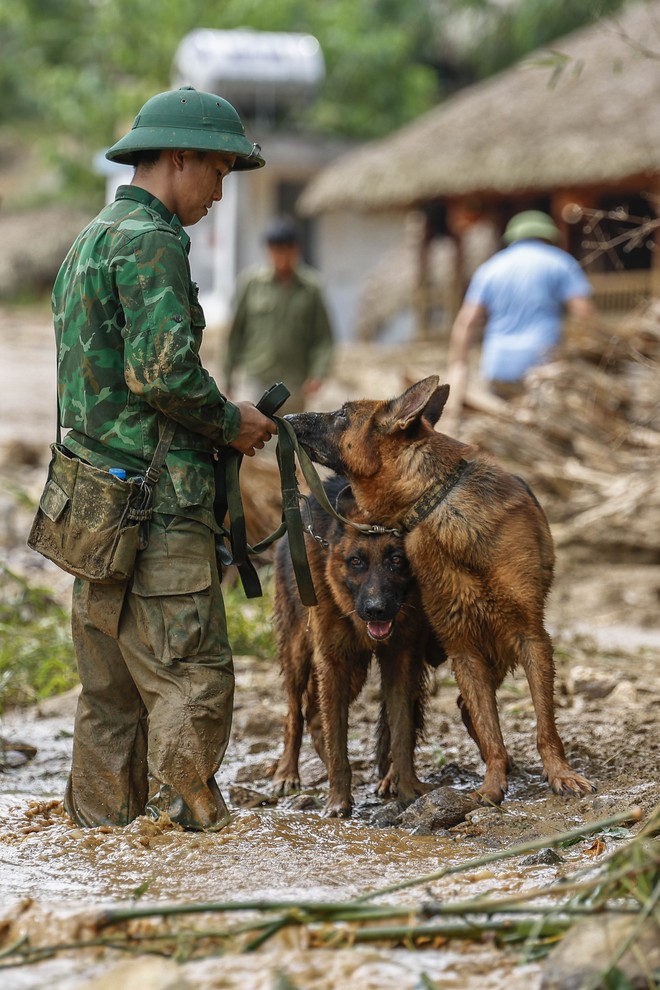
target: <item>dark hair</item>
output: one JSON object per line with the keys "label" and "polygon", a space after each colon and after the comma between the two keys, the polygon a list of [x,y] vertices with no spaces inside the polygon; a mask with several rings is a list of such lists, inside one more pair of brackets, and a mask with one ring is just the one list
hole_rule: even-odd
{"label": "dark hair", "polygon": [[130,154],[130,162],[128,154],[125,160],[127,164],[131,165],[135,168],[142,166],[148,168],[156,164],[160,157],[161,153],[161,149],[150,149],[146,150],[139,150]]}
{"label": "dark hair", "polygon": [[300,235],[295,220],[291,217],[283,215],[274,219],[266,230],[265,236],[265,240],[268,245],[297,245],[300,241]]}
{"label": "dark hair", "polygon": [[[161,155],[163,149],[149,149],[145,150],[139,150],[132,153],[129,158],[127,154],[125,161],[136,169],[139,166],[146,168],[150,168],[157,163]],[[208,152],[204,150],[189,149],[184,150],[192,150],[195,155],[201,160],[207,156]]]}

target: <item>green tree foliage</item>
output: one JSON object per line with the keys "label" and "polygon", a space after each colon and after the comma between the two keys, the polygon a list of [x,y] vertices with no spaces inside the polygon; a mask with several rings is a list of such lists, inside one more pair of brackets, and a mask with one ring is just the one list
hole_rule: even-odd
{"label": "green tree foliage", "polygon": [[68,611],[56,603],[48,590],[32,586],[22,577],[0,565],[0,714],[11,707],[28,704],[66,690],[78,683],[78,679],[70,636],[70,617]]}
{"label": "green tree foliage", "polygon": [[473,79],[484,78],[501,70],[536,49],[545,46],[582,25],[594,22],[605,16],[616,13],[624,5],[621,0],[520,0],[505,3],[489,0],[458,0],[453,4],[471,24],[472,31],[479,39],[478,45],[466,45],[462,50],[462,71]]}
{"label": "green tree foliage", "polygon": [[168,87],[174,51],[185,34],[198,27],[221,29],[248,27],[261,30],[309,32],[320,40],[326,62],[327,76],[313,104],[286,123],[363,140],[387,134],[430,108],[455,88],[502,68],[532,49],[621,6],[622,0],[427,0],[257,0],[129,0],[2,0],[0,7],[0,83],[4,97],[0,107],[0,126],[46,146],[71,188],[88,182],[91,157],[129,124],[138,106],[154,93]]}

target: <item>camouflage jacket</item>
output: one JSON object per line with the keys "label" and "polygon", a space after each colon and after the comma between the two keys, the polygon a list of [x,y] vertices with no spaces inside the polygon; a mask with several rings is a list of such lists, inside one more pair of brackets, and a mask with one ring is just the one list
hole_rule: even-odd
{"label": "camouflage jacket", "polygon": [[319,273],[302,263],[297,266],[291,279],[284,283],[276,278],[270,266],[264,266],[243,274],[239,282],[235,311],[227,343],[225,366],[225,385],[231,387],[233,371],[240,369],[266,386],[279,380],[297,389],[309,378],[323,379],[328,375],[333,353],[333,338],[330,320],[323,296]]}
{"label": "camouflage jacket", "polygon": [[61,424],[70,431],[63,441],[70,450],[99,467],[125,467],[130,475],[143,473],[154,451],[164,416],[178,423],[153,505],[157,511],[196,518],[213,527],[213,450],[231,442],[239,433],[240,411],[221,394],[214,380],[202,366],[199,353],[205,321],[190,274],[188,255],[190,241],[178,220],[160,201],[138,186],[120,186],[115,199],[77,236],[55,280],[52,299],[58,359],[58,390]]}

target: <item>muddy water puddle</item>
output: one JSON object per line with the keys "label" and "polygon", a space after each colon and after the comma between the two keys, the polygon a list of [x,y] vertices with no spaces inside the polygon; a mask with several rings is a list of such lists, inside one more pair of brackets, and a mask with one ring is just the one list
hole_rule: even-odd
{"label": "muddy water puddle", "polygon": [[[324,820],[317,814],[242,810],[221,834],[199,836],[141,818],[126,828],[77,829],[55,801],[31,802],[5,798],[0,806],[0,882],[6,898],[1,917],[12,920],[12,936],[28,933],[33,944],[49,945],[76,940],[101,910],[114,906],[139,903],[252,901],[256,899],[338,901],[475,856],[475,845],[459,838],[412,836],[398,829],[379,830],[351,822]],[[274,990],[278,972],[284,972],[301,988],[418,988],[424,972],[445,988],[530,988],[538,967],[524,966],[486,946],[453,944],[421,952],[360,946],[332,951],[307,948],[305,936],[293,930],[278,937],[258,958],[232,953],[221,960],[187,962],[180,968],[189,987],[247,987]],[[390,903],[413,904],[430,896],[461,897],[488,891],[513,892],[557,874],[555,870],[535,869],[522,876],[518,868],[504,862],[418,891],[402,891],[388,898]],[[7,971],[11,988],[78,987],[84,979],[122,967],[120,954],[106,951],[103,961],[87,951]],[[236,922],[221,913],[179,923],[214,929]],[[129,990],[120,974],[115,985]]]}
{"label": "muddy water puddle", "polygon": [[[59,902],[135,898],[137,890],[147,891],[150,900],[216,901],[267,899],[342,900],[477,856],[484,848],[466,839],[411,835],[401,829],[375,829],[345,821],[321,819],[317,814],[238,810],[231,824],[219,834],[188,834],[171,825],[140,818],[126,828],[77,829],[63,813],[60,802],[15,803],[0,810],[2,816],[0,877],[4,894],[18,898],[50,896]],[[468,896],[496,887],[499,892],[515,891],[553,871],[527,870],[523,876],[506,862],[473,872],[468,877],[444,878],[442,896]],[[394,902],[410,903],[418,896],[409,892],[393,895]]]}
{"label": "muddy water puddle", "polygon": [[[27,933],[33,945],[54,945],[94,934],[91,922],[105,908],[136,904],[276,900],[339,901],[479,855],[480,844],[463,837],[414,836],[400,829],[376,829],[364,823],[323,819],[318,812],[285,812],[277,810],[237,810],[231,824],[218,835],[189,834],[169,825],[140,818],[126,828],[79,829],[67,818],[57,797],[65,778],[54,774],[41,782],[44,793],[39,800],[15,792],[0,799],[0,885],[5,901],[0,917],[12,923],[5,945]],[[420,987],[425,973],[443,988],[529,990],[540,971],[486,945],[453,943],[420,951],[363,945],[333,950],[309,948],[302,932],[285,932],[254,956],[231,951],[221,959],[183,962],[177,972],[177,987],[274,990],[283,973],[301,990],[328,990],[340,987],[409,990]],[[106,951],[102,957],[87,950],[67,953],[3,973],[6,986],[20,990],[42,987],[75,988],[102,977],[112,978],[111,987],[170,986],[174,970],[135,972],[118,952]],[[512,892],[555,876],[556,870],[536,869],[522,876],[515,866],[505,863],[478,870],[465,877],[446,878],[442,885],[390,895],[389,903],[414,904],[433,895],[453,898],[493,890]],[[205,931],[237,923],[221,913],[177,922],[181,927],[202,925]],[[31,769],[32,791],[38,773]],[[139,957],[151,966],[153,959],[143,955]],[[163,923],[152,920],[151,929]]]}
{"label": "muddy water puddle", "polygon": [[[6,716],[1,735],[35,745],[37,757],[0,776],[0,823],[0,949],[25,934],[33,945],[46,946],[91,936],[99,912],[117,906],[255,901],[342,901],[537,837],[548,836],[639,803],[647,813],[660,799],[657,777],[659,683],[655,658],[627,663],[617,656],[580,672],[580,695],[560,671],[558,721],[571,758],[600,787],[597,795],[579,800],[553,797],[540,777],[528,700],[515,684],[501,699],[503,729],[517,765],[503,809],[480,808],[444,833],[421,835],[399,827],[376,827],[373,816],[383,804],[374,798],[374,768],[370,754],[377,711],[377,698],[368,691],[354,712],[351,744],[356,803],[353,820],[323,819],[319,810],[327,786],[320,763],[307,745],[300,768],[304,782],[317,803],[313,810],[295,811],[283,799],[266,808],[235,807],[235,817],[225,831],[212,835],[186,833],[168,824],[139,819],[126,828],[77,829],[63,813],[60,801],[69,764],[75,695],[52,700],[36,710]],[[420,950],[376,944],[330,949],[311,947],[306,929],[287,929],[254,953],[244,955],[235,944],[214,958],[177,962],[142,953],[129,961],[118,950],[63,952],[52,958],[0,972],[8,990],[53,987],[69,990],[106,975],[110,982],[97,987],[143,990],[150,985],[162,988],[280,990],[283,973],[300,990],[395,990],[422,990],[424,973],[439,987],[466,990],[535,990],[541,986],[541,964],[521,961],[521,949],[499,950],[489,942],[447,942]],[[272,668],[254,666],[239,661],[236,715],[231,745],[218,779],[225,794],[241,795],[241,787],[268,794],[267,770],[281,747],[281,715]],[[430,899],[451,900],[482,894],[504,896],[547,884],[595,861],[589,839],[562,851],[559,862],[504,860],[387,895],[376,903],[414,906]],[[455,711],[455,691],[442,687],[431,696],[428,740],[420,747],[419,768],[423,779],[459,788],[478,778],[483,769]],[[236,923],[236,916],[219,912],[176,919],[179,933],[187,926],[214,930]],[[159,931],[169,923],[152,919],[141,923]],[[605,677],[612,691],[603,702]],[[617,840],[605,838],[608,851]]]}

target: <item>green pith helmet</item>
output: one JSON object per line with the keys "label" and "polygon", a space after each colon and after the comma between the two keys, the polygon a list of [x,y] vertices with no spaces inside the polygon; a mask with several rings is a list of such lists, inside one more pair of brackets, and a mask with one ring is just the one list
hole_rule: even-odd
{"label": "green pith helmet", "polygon": [[560,232],[551,217],[542,211],[528,210],[515,215],[508,223],[502,238],[507,245],[517,241],[532,238],[540,239],[557,243],[561,238]]}
{"label": "green pith helmet", "polygon": [[249,170],[261,167],[266,163],[260,154],[261,149],[246,138],[244,128],[238,113],[229,102],[216,95],[196,90],[192,87],[183,87],[179,89],[158,94],[147,101],[135,118],[131,130],[104,154],[108,160],[125,164],[133,164],[133,154],[138,151],[166,149],[187,149],[216,152],[228,152],[237,156],[234,170]]}

